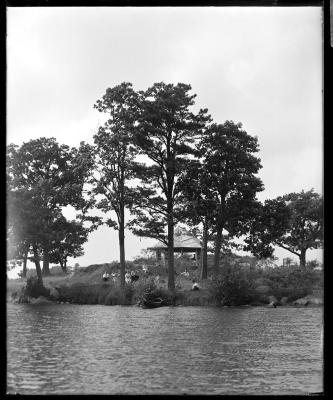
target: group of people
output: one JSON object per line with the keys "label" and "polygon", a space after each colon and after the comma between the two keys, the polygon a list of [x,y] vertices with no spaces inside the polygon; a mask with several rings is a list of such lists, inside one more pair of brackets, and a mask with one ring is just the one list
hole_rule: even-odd
{"label": "group of people", "polygon": [[138,280],[139,280],[139,275],[138,271],[130,271],[132,272],[127,271],[125,275],[125,282],[128,283],[132,283]]}
{"label": "group of people", "polygon": [[[140,272],[137,270],[133,271],[133,269],[131,272],[128,270],[125,275],[125,282],[128,283],[134,282],[140,279]],[[102,276],[103,281],[107,281],[110,279],[110,275],[114,282],[115,281],[116,281],[119,276],[119,274],[111,273],[111,275],[105,270]],[[148,267],[144,264],[142,267],[142,272],[144,275],[148,275],[149,274]]]}
{"label": "group of people", "polygon": [[[127,271],[125,275],[125,282],[128,283],[132,283],[138,281],[140,277],[139,272],[138,270],[134,271],[132,270],[131,272]],[[194,278],[192,281],[192,286],[191,290],[193,291],[200,290],[200,288],[198,284]],[[110,274],[106,271],[105,270],[102,277],[103,281],[108,281],[110,278]],[[143,264],[142,270],[144,274],[148,274],[148,268],[144,265]],[[111,277],[114,282],[116,282],[117,278],[117,274],[113,273],[111,273]],[[188,277],[189,273],[186,269],[185,271],[180,274],[182,275]],[[159,276],[155,276],[155,283],[158,284],[159,282]]]}
{"label": "group of people", "polygon": [[[110,278],[110,274],[105,271],[106,272],[104,272],[102,277],[103,281],[108,281]],[[115,283],[117,279],[117,275],[116,273],[112,273],[111,276],[112,279]]]}

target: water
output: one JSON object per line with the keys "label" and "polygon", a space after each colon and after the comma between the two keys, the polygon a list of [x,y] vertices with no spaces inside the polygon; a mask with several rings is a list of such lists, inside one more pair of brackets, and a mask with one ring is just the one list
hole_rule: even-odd
{"label": "water", "polygon": [[321,344],[322,308],[283,308],[269,309],[261,307],[228,308],[200,307],[166,307],[148,310],[135,307],[87,305],[43,305],[37,306],[8,304],[7,313],[7,391],[11,393],[30,394],[254,394],[301,394],[322,391],[322,359]]}

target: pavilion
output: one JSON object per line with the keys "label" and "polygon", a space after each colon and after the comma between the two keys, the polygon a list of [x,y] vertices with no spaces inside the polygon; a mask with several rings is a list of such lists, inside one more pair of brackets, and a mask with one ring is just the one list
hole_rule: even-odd
{"label": "pavilion", "polygon": [[[190,233],[190,232],[183,228],[177,227],[174,232],[174,252],[183,255],[183,253],[193,253],[199,267],[202,246],[200,240]],[[167,263],[168,249],[166,245],[162,242],[158,241],[156,245],[149,248],[150,250],[155,251],[157,261],[162,261],[163,259],[165,265]]]}

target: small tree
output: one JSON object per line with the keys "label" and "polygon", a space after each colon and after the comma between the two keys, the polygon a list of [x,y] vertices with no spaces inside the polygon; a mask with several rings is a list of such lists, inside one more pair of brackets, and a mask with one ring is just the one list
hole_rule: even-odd
{"label": "small tree", "polygon": [[50,262],[60,264],[63,272],[67,272],[67,261],[68,257],[78,257],[84,255],[83,246],[87,239],[90,229],[84,227],[82,222],[74,221],[67,221],[64,217],[60,217],[55,223],[53,227],[54,229],[54,237],[51,243],[52,245],[50,253]]}

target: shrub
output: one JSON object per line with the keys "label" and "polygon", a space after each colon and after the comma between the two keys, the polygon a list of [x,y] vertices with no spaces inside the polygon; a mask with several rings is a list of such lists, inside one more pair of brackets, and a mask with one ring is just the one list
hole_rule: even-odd
{"label": "shrub", "polygon": [[137,302],[142,303],[143,301],[147,301],[151,300],[156,297],[158,297],[154,294],[157,289],[157,287],[155,281],[153,277],[146,277],[148,278],[144,278],[140,279],[136,285],[135,290],[134,298]]}
{"label": "shrub", "polygon": [[316,260],[311,260],[306,263],[306,267],[312,269],[314,269],[320,267],[320,265],[319,261],[315,259]]}
{"label": "shrub", "polygon": [[165,305],[169,305],[174,304],[175,300],[175,295],[168,290],[162,288],[158,288],[154,279],[154,277],[149,277],[144,279],[140,279],[135,287],[134,300],[140,304],[141,303],[152,300],[156,298],[162,298]]}
{"label": "shrub", "polygon": [[318,276],[315,271],[311,268],[306,268],[298,266],[282,266],[278,267],[272,268],[267,268],[264,273],[265,280],[269,280],[269,285],[274,289],[288,288],[299,289],[309,292],[314,285],[318,282]]}
{"label": "shrub", "polygon": [[235,263],[234,265],[228,264],[224,265],[218,277],[212,280],[210,287],[211,296],[216,300],[218,304],[225,305],[237,305],[248,304],[251,300],[250,292],[253,286],[251,278],[246,268],[242,267]]}

